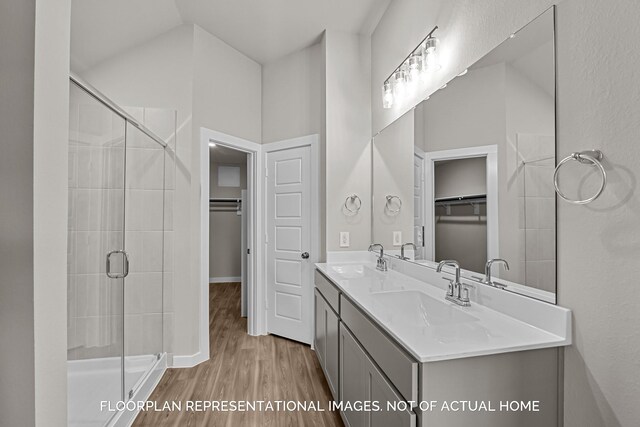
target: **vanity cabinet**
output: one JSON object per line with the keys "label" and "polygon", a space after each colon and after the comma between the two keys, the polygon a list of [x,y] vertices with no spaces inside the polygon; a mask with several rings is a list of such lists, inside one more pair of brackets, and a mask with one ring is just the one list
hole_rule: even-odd
{"label": "vanity cabinet", "polygon": [[[365,280],[351,283],[328,280],[324,273],[315,272],[315,349],[334,398],[340,405],[342,418],[348,427],[394,426],[403,427],[464,427],[471,425],[482,427],[554,427],[558,425],[558,374],[563,350],[557,346],[535,348],[518,351],[505,347],[506,351],[498,353],[455,356],[425,361],[416,358],[405,345],[384,330],[382,321],[366,312],[367,301],[355,299],[345,286],[357,287],[358,293],[370,286]],[[493,337],[482,327],[481,320],[476,318],[468,324],[434,329],[444,339],[455,339],[450,331],[472,328],[475,333],[470,336],[471,345],[483,345],[490,339],[506,339],[504,334]],[[470,406],[465,410],[455,410],[466,402]],[[435,402],[431,408],[425,407],[421,403]]]}
{"label": "vanity cabinet", "polygon": [[[408,405],[398,408],[398,402],[404,402],[403,398],[396,392],[394,387],[377,367],[362,347],[346,327],[344,323],[340,322],[340,395],[344,410],[342,412],[345,423],[348,427],[368,427],[381,426],[412,427],[416,426],[416,414],[408,409]],[[362,405],[370,405],[370,402],[375,402],[376,407]]]}
{"label": "vanity cabinet", "polygon": [[405,401],[418,402],[418,363],[384,333],[348,299],[341,295],[341,320],[346,325],[370,356],[395,386]]}
{"label": "vanity cabinet", "polygon": [[324,298],[320,291],[316,288],[314,294],[315,325],[314,346],[318,359],[323,370],[334,399],[338,400],[339,362],[339,319],[338,315]]}

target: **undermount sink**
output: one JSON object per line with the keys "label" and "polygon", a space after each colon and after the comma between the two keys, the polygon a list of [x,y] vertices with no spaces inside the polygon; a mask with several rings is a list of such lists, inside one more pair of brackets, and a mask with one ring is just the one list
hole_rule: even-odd
{"label": "undermount sink", "polygon": [[[444,301],[444,294],[442,301],[436,299],[429,296],[421,291],[394,291],[373,293],[372,295],[374,302],[379,303],[381,311],[386,311],[387,316],[393,317],[397,321],[403,321],[415,325],[419,322],[428,326],[432,326],[445,324],[450,325],[478,321],[476,317],[464,312],[464,309],[450,304]],[[398,307],[403,308],[398,311]]]}
{"label": "undermount sink", "polygon": [[346,265],[339,265],[331,267],[334,271],[346,279],[354,279],[361,278],[365,276],[365,269],[364,265],[358,264],[348,264]]}

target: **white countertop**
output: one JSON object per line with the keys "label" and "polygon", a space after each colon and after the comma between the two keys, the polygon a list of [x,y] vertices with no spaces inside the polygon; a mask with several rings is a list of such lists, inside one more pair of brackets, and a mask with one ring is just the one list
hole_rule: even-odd
{"label": "white countertop", "polygon": [[[563,346],[571,344],[570,332],[564,337],[482,305],[472,300],[471,307],[462,307],[446,301],[444,292],[440,287],[423,282],[395,271],[379,272],[374,266],[366,264],[316,264],[317,269],[333,282],[343,293],[400,344],[403,348],[420,362],[427,362],[519,351]],[[568,327],[555,329],[570,331],[570,311],[564,308],[545,304],[543,310],[560,310],[558,318],[568,322]],[[535,303],[544,304],[532,300],[531,307],[535,310]],[[515,298],[527,298],[513,294]],[[528,304],[527,300],[516,303]]]}

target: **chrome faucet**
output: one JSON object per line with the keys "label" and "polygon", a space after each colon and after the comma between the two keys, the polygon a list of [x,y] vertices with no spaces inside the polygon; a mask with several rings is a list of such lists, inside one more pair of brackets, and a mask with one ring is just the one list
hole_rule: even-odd
{"label": "chrome faucet", "polygon": [[468,288],[474,286],[467,284],[460,283],[460,266],[458,262],[454,260],[443,260],[438,265],[436,271],[440,273],[445,265],[455,267],[455,280],[447,279],[450,283],[448,289],[445,299],[458,305],[463,306],[470,306],[469,292]]}
{"label": "chrome faucet", "polygon": [[509,270],[509,265],[507,261],[503,259],[498,258],[496,259],[492,259],[488,260],[485,266],[485,277],[482,283],[498,288],[502,289],[506,288],[506,285],[499,283],[493,281],[491,275],[491,268],[494,263],[502,263],[507,271]]}
{"label": "chrome faucet", "polygon": [[405,257],[405,248],[406,246],[410,246],[414,248],[413,249],[415,252],[417,249],[416,245],[413,243],[410,242],[406,243],[401,246],[401,250],[400,259],[405,260],[409,260],[409,257]]}
{"label": "chrome faucet", "polygon": [[376,248],[379,248],[379,253],[376,265],[376,269],[380,270],[381,271],[387,271],[387,262],[385,258],[384,257],[384,249],[382,245],[377,243],[374,243],[369,246],[368,250],[373,252]]}

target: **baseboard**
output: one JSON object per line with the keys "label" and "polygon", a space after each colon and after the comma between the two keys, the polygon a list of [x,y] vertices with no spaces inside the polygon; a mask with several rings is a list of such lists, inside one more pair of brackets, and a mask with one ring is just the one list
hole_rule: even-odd
{"label": "baseboard", "polygon": [[208,356],[204,354],[200,351],[192,355],[175,355],[174,353],[172,368],[190,368],[208,360]]}
{"label": "baseboard", "polygon": [[241,277],[237,276],[239,277],[210,277],[209,279],[209,283],[224,283],[237,282],[241,282]]}

